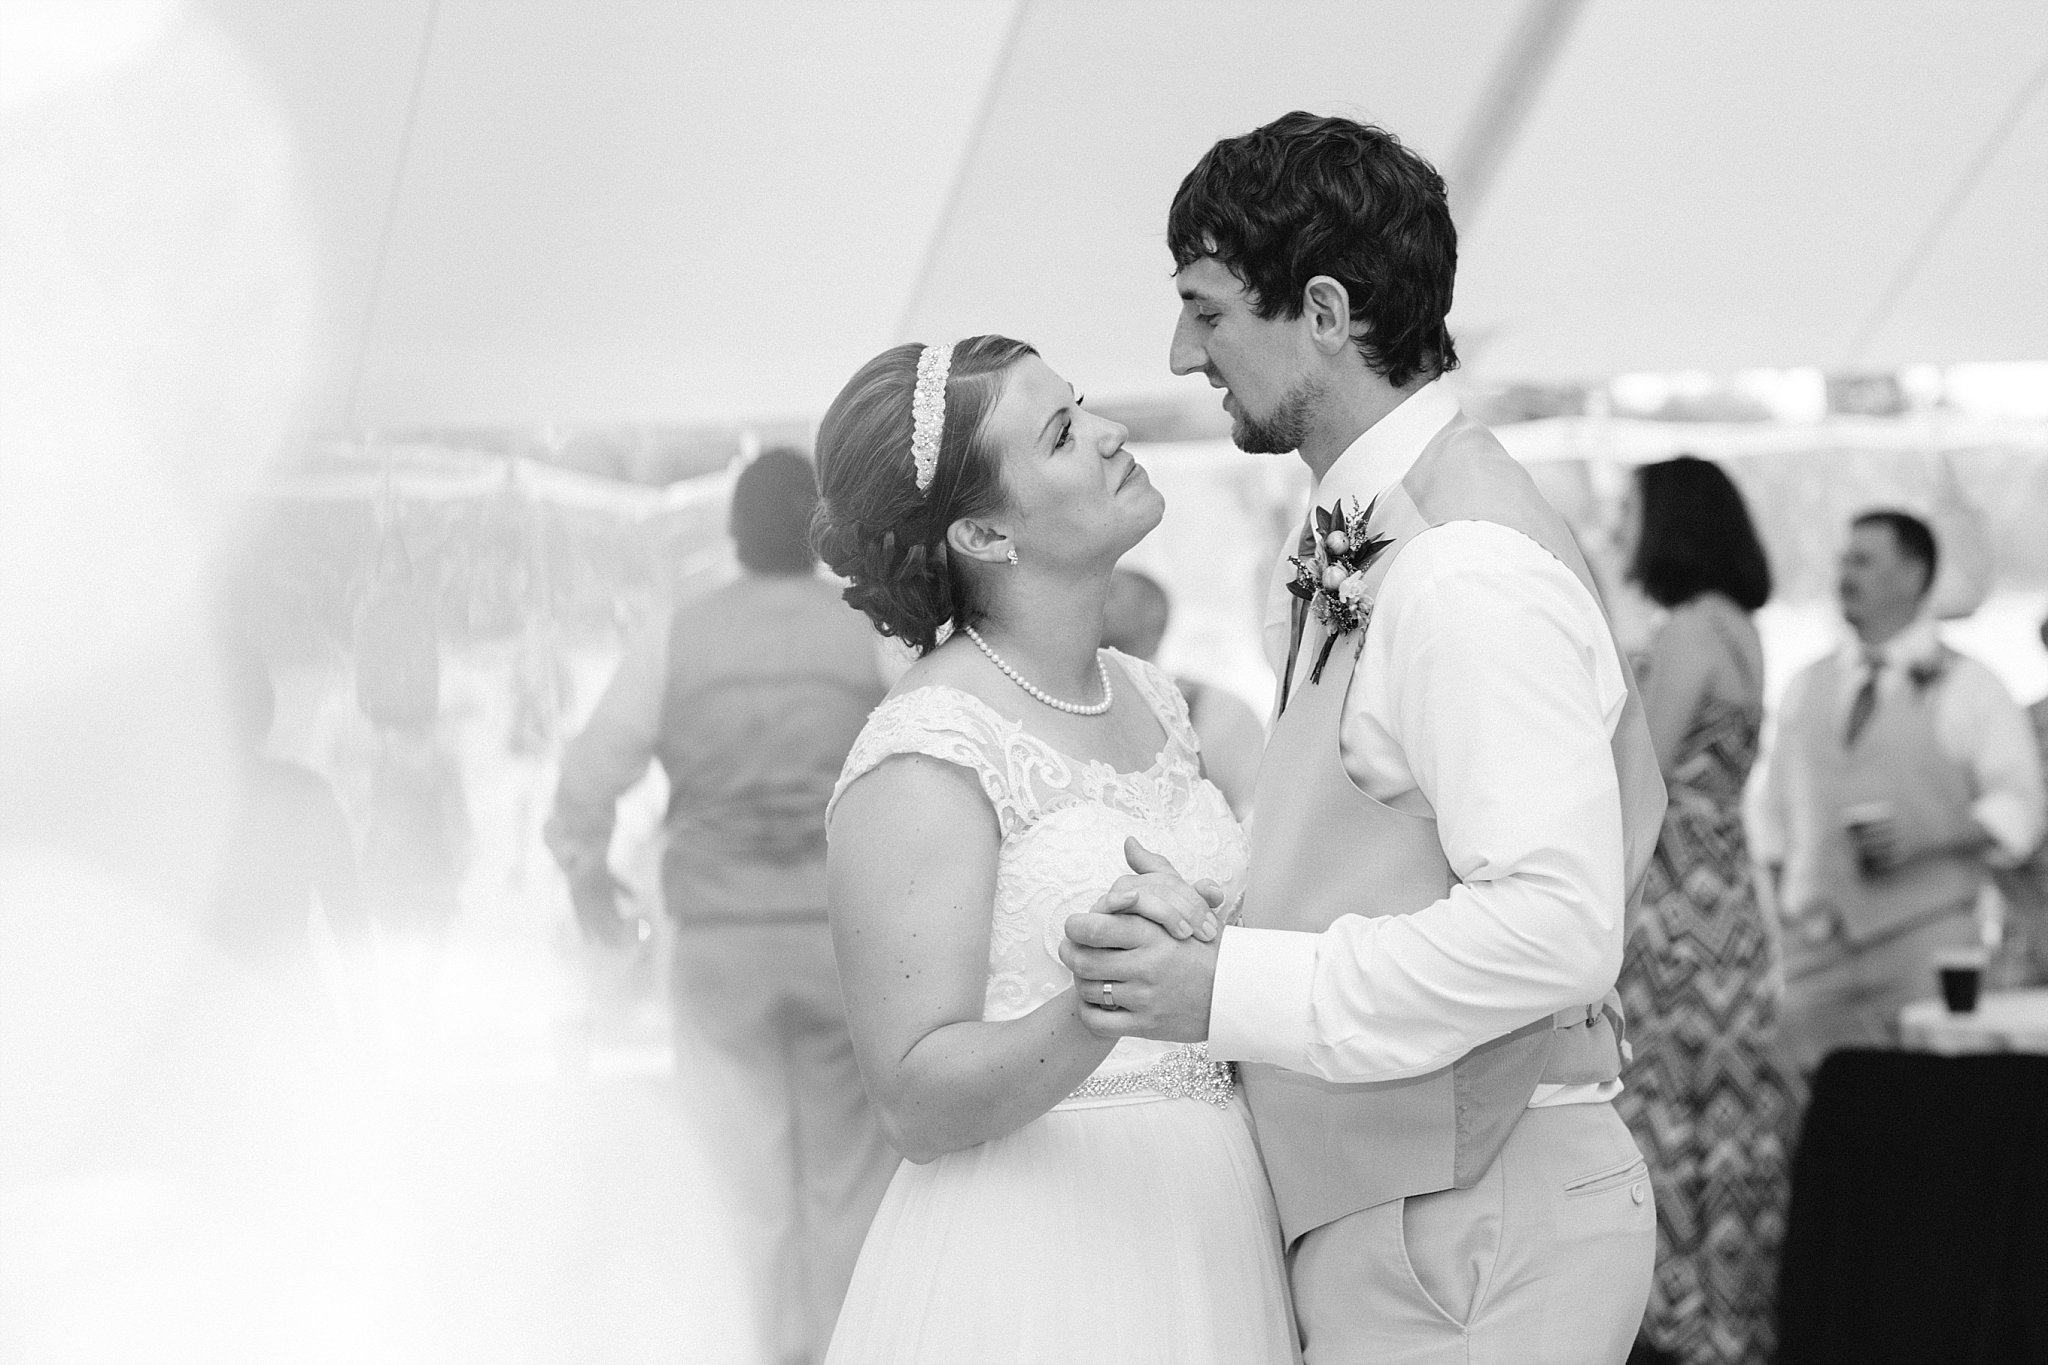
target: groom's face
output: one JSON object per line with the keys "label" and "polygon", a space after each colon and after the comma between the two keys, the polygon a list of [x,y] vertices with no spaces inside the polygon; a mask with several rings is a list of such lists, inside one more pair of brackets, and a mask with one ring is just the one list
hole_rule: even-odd
{"label": "groom's face", "polygon": [[1301,318],[1260,318],[1245,286],[1230,269],[1212,257],[1198,258],[1175,277],[1182,304],[1169,355],[1173,374],[1204,374],[1212,386],[1226,390],[1222,405],[1233,419],[1232,441],[1248,453],[1283,453],[1297,449],[1303,440],[1317,393],[1315,372],[1308,363],[1311,353],[1304,350]]}

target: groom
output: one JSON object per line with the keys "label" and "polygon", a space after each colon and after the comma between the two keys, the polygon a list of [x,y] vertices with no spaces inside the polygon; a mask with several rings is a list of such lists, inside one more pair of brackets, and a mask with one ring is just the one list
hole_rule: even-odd
{"label": "groom", "polygon": [[[1243,922],[1211,942],[1158,927],[1201,918],[1207,905],[1164,861],[1130,844],[1133,873],[1069,927],[1061,955],[1080,981],[1086,1021],[1097,1034],[1198,1041],[1239,1067],[1285,1233],[1306,1361],[1593,1365],[1627,1356],[1653,1271],[1654,1216],[1644,1163],[1611,1105],[1625,1053],[1616,995],[1624,911],[1653,850],[1666,799],[1640,704],[1570,530],[1489,431],[1462,415],[1440,376],[1458,363],[1446,323],[1457,245],[1440,175],[1381,128],[1297,112],[1212,148],[1179,187],[1167,225],[1182,305],[1170,363],[1223,389],[1236,443],[1250,453],[1298,451],[1317,483],[1299,545],[1303,599],[1287,591],[1297,570],[1283,559],[1267,604],[1267,646],[1283,689],[1260,776]],[[1342,535],[1353,510],[1372,512],[1360,535]]]}

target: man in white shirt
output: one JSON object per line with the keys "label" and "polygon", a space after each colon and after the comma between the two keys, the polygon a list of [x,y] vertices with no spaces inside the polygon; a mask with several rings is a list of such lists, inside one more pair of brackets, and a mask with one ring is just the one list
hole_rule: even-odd
{"label": "man in white shirt", "polygon": [[[1992,982],[2010,989],[2048,985],[2048,842],[2042,844],[2027,863],[2012,869],[1993,869],[2006,906],[1998,963],[1993,964]],[[2044,785],[2048,785],[2048,695],[2028,707],[2036,752],[2044,773]],[[2044,648],[2048,648],[2048,617],[2044,617],[2037,631]]]}
{"label": "man in white shirt", "polygon": [[1751,810],[1756,856],[1770,871],[1785,926],[1786,997],[1779,1030],[1789,1058],[1807,1072],[1838,1047],[1892,1045],[1903,1005],[1935,991],[1934,955],[1979,942],[1974,912],[1988,873],[2022,863],[2040,841],[2043,825],[2042,777],[2027,719],[1989,669],[1943,645],[1925,608],[1937,566],[1937,543],[1925,522],[1902,511],[1876,511],[1855,518],[1840,565],[1839,595],[1851,636],[1838,651],[1801,671],[1786,690]]}
{"label": "man in white shirt", "polygon": [[[1143,848],[1096,913],[1072,918],[1062,956],[1079,979],[1089,1025],[1104,1034],[1209,1041],[1212,1056],[1238,1061],[1286,1236],[1304,1356],[1309,1361],[1621,1362],[1648,1295],[1655,1219],[1643,1162],[1612,1106],[1623,1054],[1615,982],[1625,907],[1653,849],[1665,799],[1639,702],[1569,530],[1487,431],[1463,416],[1439,377],[1458,362],[1444,321],[1455,271],[1455,237],[1437,173],[1380,128],[1296,113],[1212,150],[1181,185],[1168,224],[1183,307],[1171,363],[1224,389],[1237,443],[1247,451],[1298,451],[1317,483],[1298,553],[1311,569],[1278,565],[1267,608],[1266,643],[1283,687],[1255,801],[1259,814],[1240,927],[1175,940],[1157,925],[1205,909],[1197,895]],[[1349,629],[1341,601],[1368,618]]]}

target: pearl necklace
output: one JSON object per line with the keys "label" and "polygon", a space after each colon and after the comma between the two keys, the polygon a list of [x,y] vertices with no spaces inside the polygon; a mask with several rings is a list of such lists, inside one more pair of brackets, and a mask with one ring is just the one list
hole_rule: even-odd
{"label": "pearl necklace", "polygon": [[1080,716],[1099,716],[1109,711],[1113,703],[1114,695],[1106,663],[1098,650],[1096,661],[1103,694],[1101,702],[1087,705],[1061,700],[1050,695],[1027,680],[986,643],[973,626],[963,626],[964,632],[990,661],[1009,679],[1041,703],[1058,710]]}

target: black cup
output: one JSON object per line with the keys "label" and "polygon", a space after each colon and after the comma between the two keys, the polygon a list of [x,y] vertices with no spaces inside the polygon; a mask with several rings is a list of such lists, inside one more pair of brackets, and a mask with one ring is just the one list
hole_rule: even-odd
{"label": "black cup", "polygon": [[1939,979],[1942,995],[1948,1011],[1954,1014],[1974,1014],[1979,1001],[1984,969],[1977,964],[1945,963],[1939,967]]}

